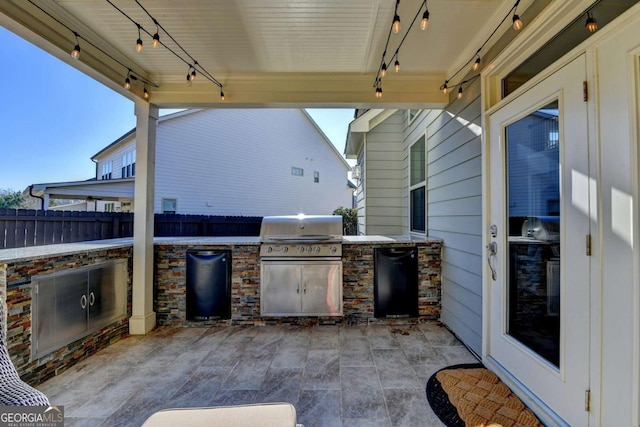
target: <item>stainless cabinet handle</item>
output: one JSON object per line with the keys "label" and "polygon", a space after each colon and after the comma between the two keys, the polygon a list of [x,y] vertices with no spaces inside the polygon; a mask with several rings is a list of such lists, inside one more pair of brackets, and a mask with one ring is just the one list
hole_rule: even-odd
{"label": "stainless cabinet handle", "polygon": [[95,296],[93,292],[91,292],[89,298],[89,305],[92,306],[94,305],[95,301]]}
{"label": "stainless cabinet handle", "polygon": [[299,283],[297,286],[297,291],[296,289],[297,294],[299,294],[300,288]]}
{"label": "stainless cabinet handle", "polygon": [[497,280],[497,274],[492,262],[493,257],[496,255],[498,246],[496,242],[491,242],[487,247],[487,260],[491,273],[492,280],[495,281]]}
{"label": "stainless cabinet handle", "polygon": [[306,294],[306,284],[305,284],[303,289],[303,293]]}
{"label": "stainless cabinet handle", "polygon": [[80,303],[82,308],[85,309],[87,305],[87,299],[86,295],[82,295],[81,300],[80,298]]}

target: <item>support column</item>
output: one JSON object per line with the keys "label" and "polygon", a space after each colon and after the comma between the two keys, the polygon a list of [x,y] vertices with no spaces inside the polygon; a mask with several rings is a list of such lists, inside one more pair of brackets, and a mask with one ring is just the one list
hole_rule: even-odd
{"label": "support column", "polygon": [[135,114],[137,118],[136,129],[136,165],[134,211],[133,277],[132,296],[132,316],[129,322],[130,334],[135,335],[145,334],[153,329],[156,324],[156,315],[153,309],[153,270],[154,248],[153,244],[154,226],[154,195],[155,173],[156,137],[156,126],[158,118],[158,108],[143,101],[135,101]]}

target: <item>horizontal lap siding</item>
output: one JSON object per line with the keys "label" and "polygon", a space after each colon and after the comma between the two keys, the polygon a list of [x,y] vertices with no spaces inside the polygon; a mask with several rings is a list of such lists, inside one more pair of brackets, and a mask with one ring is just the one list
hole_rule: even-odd
{"label": "horizontal lap siding", "polygon": [[[347,167],[333,148],[300,109],[209,109],[159,122],[157,134],[155,209],[160,212],[162,198],[176,198],[178,213],[256,216],[287,214],[331,214],[337,207],[352,207],[352,192],[347,185]],[[291,167],[303,168],[304,176],[291,175]],[[319,172],[319,183],[314,183],[314,170]]]}
{"label": "horizontal lap siding", "polygon": [[390,235],[404,234],[407,230],[405,225],[407,214],[406,202],[407,182],[406,171],[407,153],[401,138],[405,125],[404,119],[406,111],[400,110],[378,125],[367,134],[365,147],[366,153],[366,169],[365,173],[366,185],[365,206],[366,214],[366,234],[373,235],[377,234]]}
{"label": "horizontal lap siding", "polygon": [[480,124],[481,120],[480,87],[478,79],[469,88],[465,88],[465,96],[460,100],[455,100],[437,115],[432,112],[424,119],[427,129],[427,207],[429,236],[443,238],[442,289],[442,321],[467,345],[476,353],[481,354],[482,341],[482,198]]}

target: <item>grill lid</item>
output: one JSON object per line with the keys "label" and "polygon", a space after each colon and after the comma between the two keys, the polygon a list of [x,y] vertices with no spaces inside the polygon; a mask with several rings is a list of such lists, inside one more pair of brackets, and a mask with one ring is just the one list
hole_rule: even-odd
{"label": "grill lid", "polygon": [[341,241],[343,232],[342,217],[338,215],[286,215],[282,216],[265,216],[262,221],[260,233],[260,240],[263,242],[293,242],[297,241],[310,242],[335,241]]}

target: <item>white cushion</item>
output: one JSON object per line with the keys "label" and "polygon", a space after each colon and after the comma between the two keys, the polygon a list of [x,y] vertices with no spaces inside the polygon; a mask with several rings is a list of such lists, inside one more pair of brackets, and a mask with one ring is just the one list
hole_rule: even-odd
{"label": "white cushion", "polygon": [[296,414],[295,407],[289,403],[275,403],[271,404],[263,404],[194,408],[183,408],[162,410],[153,414],[144,422],[143,427],[173,427],[177,426],[186,427],[254,427],[258,426],[265,427],[296,427]]}

